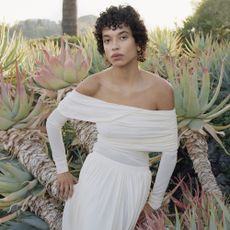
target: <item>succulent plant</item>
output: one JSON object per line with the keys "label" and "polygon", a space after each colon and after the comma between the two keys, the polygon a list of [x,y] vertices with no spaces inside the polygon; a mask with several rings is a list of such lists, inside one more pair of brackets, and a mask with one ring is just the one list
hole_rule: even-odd
{"label": "succulent plant", "polygon": [[24,74],[20,72],[18,67],[16,67],[16,87],[11,83],[4,82],[3,73],[0,73],[0,81],[1,85],[0,96],[0,130],[6,130],[10,128],[23,128],[28,127],[34,124],[36,118],[41,112],[44,107],[44,105],[41,100],[38,100],[36,106],[33,105],[34,101],[34,96],[33,92],[29,94],[27,94],[26,88],[23,84]]}
{"label": "succulent plant", "polygon": [[174,88],[176,110],[178,118],[178,128],[188,127],[191,130],[200,132],[201,134],[205,134],[207,132],[223,147],[226,153],[228,152],[223,145],[221,141],[217,135],[214,126],[210,122],[215,118],[221,115],[230,109],[230,105],[228,103],[230,99],[230,93],[225,97],[220,104],[216,106],[215,103],[219,95],[223,79],[224,67],[224,60],[223,60],[220,74],[218,83],[215,90],[213,88],[214,94],[211,90],[211,81],[209,72],[208,67],[196,62],[188,63],[183,62],[183,65],[178,66],[168,63],[167,68],[168,77]]}
{"label": "succulent plant", "polygon": [[17,61],[18,63],[22,62],[25,56],[24,52],[25,44],[21,34],[17,34],[14,31],[12,35],[10,35],[10,30],[8,26],[4,24],[3,24],[1,25],[0,26],[0,66],[2,70],[6,73],[9,73],[14,72],[15,68],[15,62]]}
{"label": "succulent plant", "polygon": [[82,46],[72,45],[73,46],[70,50],[68,42],[63,39],[61,41],[60,55],[54,56],[50,55],[48,51],[44,49],[45,56],[46,58],[45,63],[38,63],[38,68],[34,75],[33,79],[38,86],[46,89],[53,90],[57,90],[73,85],[71,84],[79,83],[83,78],[87,76],[89,69],[91,65],[91,59],[85,51]]}
{"label": "succulent plant", "polygon": [[104,59],[98,51],[97,48],[97,44],[92,31],[90,30],[89,30],[84,34],[84,38],[82,35],[81,39],[81,43],[82,45],[85,49],[92,57],[92,63],[91,67],[89,71],[89,74],[93,74],[103,70],[107,68],[109,65]]}
{"label": "succulent plant", "polygon": [[178,58],[182,51],[181,36],[178,34],[167,29],[165,29],[161,30],[158,26],[157,28],[149,33],[149,41],[146,53],[146,61],[140,65],[142,66],[149,71],[157,73],[166,78],[167,78],[165,63],[168,59],[173,59]]}
{"label": "succulent plant", "polygon": [[42,191],[42,187],[38,183],[37,179],[33,178],[31,174],[15,159],[9,159],[9,155],[7,158],[5,154],[1,153],[0,154],[0,194],[2,198],[0,200],[0,209],[7,210],[9,210],[11,206],[18,203],[22,201],[30,195],[31,195],[33,190],[35,192],[39,192]]}

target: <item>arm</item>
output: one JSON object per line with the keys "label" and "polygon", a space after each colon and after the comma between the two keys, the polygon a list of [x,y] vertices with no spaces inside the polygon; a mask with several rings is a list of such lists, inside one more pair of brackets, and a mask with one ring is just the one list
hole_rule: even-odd
{"label": "arm", "polygon": [[[150,206],[154,209],[158,209],[160,207],[164,197],[165,192],[167,188],[172,174],[176,164],[177,158],[177,150],[170,150],[172,151],[168,151],[162,152],[162,154],[161,159],[153,189],[152,190],[149,196],[148,202]],[[160,78],[159,77],[159,82],[157,96],[161,100],[158,100],[158,109],[167,110],[173,109],[175,104],[174,99],[174,94],[173,89],[170,83],[164,79]],[[177,133],[174,134],[177,135]]]}
{"label": "arm", "polygon": [[50,114],[50,115],[47,120],[46,125],[47,132],[50,145],[54,162],[55,162],[57,174],[58,188],[59,194],[59,198],[65,200],[73,196],[73,185],[76,181],[76,180],[73,176],[68,170],[68,165],[66,157],[64,144],[62,136],[62,127],[64,124],[68,119],[68,118],[64,116],[56,109]]}
{"label": "arm", "polygon": [[170,151],[166,152],[163,152],[162,154],[160,163],[156,177],[156,178],[153,189],[152,190],[150,193],[149,197],[148,202],[151,207],[156,210],[157,209],[161,206],[164,196],[165,192],[167,188],[172,174],[176,164],[177,158],[177,151]]}
{"label": "arm", "polygon": [[[68,171],[68,166],[65,153],[65,149],[62,137],[62,127],[68,119],[68,115],[69,119],[73,113],[78,113],[79,118],[80,116],[81,118],[84,113],[85,108],[84,108],[75,101],[74,104],[64,98],[60,104],[62,103],[64,105],[65,111],[66,112],[66,108],[69,107],[68,109],[68,113],[64,113],[63,108],[61,110],[60,105],[51,113],[46,122],[46,127],[49,141],[52,152],[52,154],[57,170],[57,174],[63,173]],[[80,82],[76,88],[77,91],[81,93],[89,96],[94,95],[96,91],[99,86],[99,83],[97,75],[96,75],[85,78],[81,83]]]}
{"label": "arm", "polygon": [[62,127],[68,119],[64,116],[56,109],[49,115],[49,116],[46,122],[46,127],[49,141],[52,153],[53,159],[55,163],[57,172],[57,174],[63,173],[68,171],[68,166],[65,153],[65,149],[62,134]]}

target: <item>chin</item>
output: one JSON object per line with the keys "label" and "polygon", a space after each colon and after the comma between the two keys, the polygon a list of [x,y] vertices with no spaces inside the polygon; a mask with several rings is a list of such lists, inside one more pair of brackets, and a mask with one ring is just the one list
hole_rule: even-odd
{"label": "chin", "polygon": [[122,62],[114,62],[110,64],[114,67],[123,67],[128,64],[125,62],[126,63]]}
{"label": "chin", "polygon": [[117,68],[121,68],[127,65],[123,64],[112,64],[112,66]]}

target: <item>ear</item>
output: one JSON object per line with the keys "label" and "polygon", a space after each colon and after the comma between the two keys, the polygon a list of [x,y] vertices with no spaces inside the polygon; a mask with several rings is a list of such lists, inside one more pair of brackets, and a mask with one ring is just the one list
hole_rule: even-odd
{"label": "ear", "polygon": [[141,50],[140,46],[138,44],[137,46],[137,52],[140,52]]}

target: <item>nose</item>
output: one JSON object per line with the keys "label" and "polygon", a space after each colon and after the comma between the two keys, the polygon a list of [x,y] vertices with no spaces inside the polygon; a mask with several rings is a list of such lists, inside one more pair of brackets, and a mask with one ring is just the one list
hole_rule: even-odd
{"label": "nose", "polygon": [[117,41],[115,39],[112,43],[112,50],[115,50],[119,49],[119,45]]}

